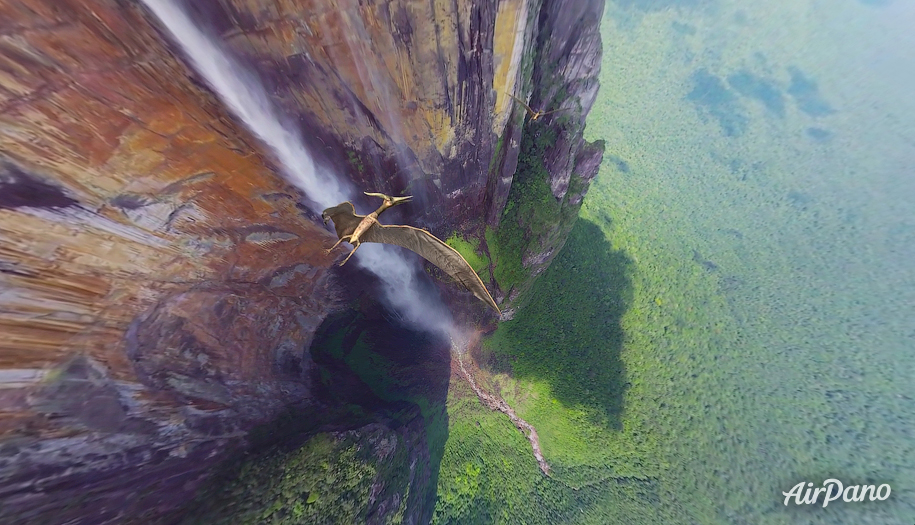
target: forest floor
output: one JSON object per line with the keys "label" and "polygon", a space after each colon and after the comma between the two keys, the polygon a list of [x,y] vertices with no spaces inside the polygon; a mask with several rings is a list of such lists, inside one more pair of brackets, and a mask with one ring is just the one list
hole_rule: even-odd
{"label": "forest floor", "polygon": [[544,457],[541,449],[539,437],[535,428],[529,423],[517,415],[514,409],[497,393],[490,393],[480,384],[487,384],[488,374],[477,365],[472,356],[472,350],[470,346],[475,345],[479,351],[479,339],[475,338],[469,345],[463,348],[454,348],[452,354],[453,372],[466,381],[477,396],[482,404],[491,410],[497,411],[506,415],[512,423],[529,441],[534,455],[542,472],[546,475],[550,476],[550,468]]}

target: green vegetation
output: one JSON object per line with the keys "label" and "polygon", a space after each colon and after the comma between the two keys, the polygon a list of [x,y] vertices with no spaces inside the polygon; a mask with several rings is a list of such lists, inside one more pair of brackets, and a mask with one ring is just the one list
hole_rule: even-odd
{"label": "green vegetation", "polygon": [[[579,220],[563,250],[533,287],[531,303],[513,321],[501,323],[496,333],[486,341],[482,361],[492,371],[502,396],[536,427],[553,470],[552,479],[540,474],[529,444],[502,414],[483,407],[465,384],[453,384],[448,396],[449,436],[442,462],[435,523],[555,523],[562,522],[627,523],[626,513],[644,494],[650,500],[657,499],[653,481],[644,475],[635,450],[615,447],[612,442],[621,427],[622,402],[626,387],[625,369],[619,355],[624,341],[619,323],[631,295],[629,276],[631,263],[624,254],[611,248],[602,232],[592,223]],[[609,500],[625,503],[606,506]]]}
{"label": "green vegetation", "polygon": [[499,167],[503,157],[504,153],[503,149],[504,145],[504,135],[499,137],[495,147],[493,153],[488,169],[490,177],[494,176],[494,170]]}
{"label": "green vegetation", "polygon": [[535,287],[531,302],[519,312],[514,321],[501,323],[498,329],[484,344],[485,357],[494,371],[510,374],[517,380],[534,379],[548,383],[550,394],[564,406],[575,407],[590,418],[609,428],[618,428],[625,377],[619,354],[623,341],[620,319],[631,300],[632,293],[628,275],[632,262],[621,252],[612,250],[599,227],[589,221],[578,221],[565,247]]}
{"label": "green vegetation", "polygon": [[823,99],[819,93],[818,86],[816,82],[806,76],[803,71],[794,66],[789,69],[791,77],[791,83],[787,90],[788,94],[795,98],[798,104],[799,109],[810,116],[817,117],[825,116],[835,112],[828,102]]}
{"label": "green vegetation", "polygon": [[[247,472],[228,493],[252,519],[282,519],[326,502],[327,472],[338,472],[339,494],[364,499],[362,478],[393,478],[390,488],[407,486],[402,515],[434,498],[433,523],[754,524],[907,523],[915,514],[910,495],[915,488],[910,366],[912,285],[910,265],[915,228],[909,203],[901,196],[879,204],[864,198],[873,189],[861,174],[903,165],[906,135],[900,124],[915,118],[885,119],[873,105],[848,106],[835,88],[870,59],[845,32],[810,16],[771,17],[772,11],[820,13],[811,2],[742,3],[716,2],[713,10],[689,9],[703,2],[611,1],[601,34],[605,45],[599,96],[587,126],[591,137],[607,139],[608,153],[563,250],[526,293],[528,305],[485,340],[479,364],[492,375],[485,382],[536,428],[552,477],[541,475],[528,442],[502,414],[483,407],[464,381],[453,379],[447,357],[433,358],[432,343],[365,316],[330,322],[314,355],[324,385],[353,418],[381,413],[399,425],[421,412],[434,496],[396,477],[408,456],[378,463],[344,435],[319,435],[307,443],[308,458],[295,455]],[[525,134],[521,162],[500,229],[484,234],[500,287],[506,291],[530,279],[521,256],[572,224],[577,208],[557,204],[546,187],[542,161],[550,131],[532,126]],[[782,506],[782,493],[801,480],[819,483],[829,476],[851,483],[892,483],[893,495],[888,502],[801,508]],[[880,121],[872,148],[848,149],[842,137],[861,137],[857,125]],[[829,6],[830,20],[856,20],[863,6]],[[448,242],[483,265],[476,243],[454,236]],[[876,79],[857,78],[863,87],[883,95],[896,93]],[[338,495],[339,515],[361,521]],[[809,56],[795,53],[799,41],[808,42]]]}
{"label": "green vegetation", "polygon": [[485,233],[485,237],[489,253],[495,265],[493,275],[502,288],[510,290],[512,285],[525,279],[529,276],[529,272],[524,268],[521,262],[521,252],[512,250],[510,246],[506,247],[501,247],[498,242],[495,232],[492,228],[487,226]]}
{"label": "green vegetation", "polygon": [[357,173],[364,174],[365,168],[361,158],[359,154],[351,149],[347,149],[347,158],[350,163]]}
{"label": "green vegetation", "polygon": [[489,252],[495,264],[494,276],[501,289],[506,292],[521,284],[524,288],[517,291],[522,293],[532,282],[530,269],[523,265],[524,257],[559,245],[574,223],[579,207],[568,202],[570,191],[562,202],[553,196],[548,183],[549,174],[544,164],[544,158],[549,147],[555,143],[561,126],[567,121],[557,120],[554,126],[544,126],[537,122],[528,122],[522,140],[518,165],[505,208],[502,213],[498,230],[487,229],[485,235]]}
{"label": "green vegetation", "polygon": [[701,114],[715,118],[727,136],[739,136],[744,134],[749,122],[743,111],[741,101],[735,93],[726,87],[723,81],[716,76],[711,74],[706,69],[699,69],[692,74],[690,80],[693,88],[685,98],[691,102],[700,110]]}
{"label": "green vegetation", "polygon": [[[514,104],[513,117],[517,126],[523,126],[518,162],[507,200],[497,230],[487,227],[485,232],[486,248],[494,263],[494,277],[500,289],[505,292],[507,301],[503,306],[521,306],[528,300],[526,293],[534,280],[530,259],[550,258],[561,246],[573,225],[581,205],[568,202],[572,196],[580,194],[582,181],[574,173],[570,182],[571,188],[563,199],[558,200],[551,194],[550,175],[545,165],[545,159],[562,136],[577,136],[580,125],[566,115],[558,115],[547,123],[543,120],[532,121],[520,105]],[[550,44],[544,32],[536,36],[536,42],[530,42],[522,57],[520,84],[516,91],[518,97],[530,92],[536,77],[535,94],[549,94],[551,104],[569,99],[567,87],[551,61],[540,60],[540,55]],[[532,27],[539,24],[536,16],[540,9],[539,1],[528,8],[528,26]],[[504,137],[500,137],[490,167],[501,166]],[[556,109],[551,105],[543,110]]]}
{"label": "green vegetation", "polygon": [[728,76],[728,84],[742,95],[746,97],[754,98],[760,102],[770,111],[782,118],[785,114],[785,106],[784,95],[773,80],[760,77],[744,70]]}
{"label": "green vegetation", "polygon": [[634,504],[643,498],[656,499],[651,481],[619,476],[602,484],[573,486],[555,477],[549,478],[540,473],[527,441],[508,421],[503,414],[488,410],[481,405],[465,382],[453,384],[448,400],[450,420],[448,441],[445,448],[438,488],[438,499],[432,523],[446,524],[589,523],[599,524],[628,523],[627,516]]}
{"label": "green vegetation", "polygon": [[[608,153],[565,248],[528,292],[530,304],[485,341],[482,366],[493,373],[493,386],[538,432],[553,478],[540,476],[527,444],[502,415],[484,409],[472,398],[449,395],[449,437],[441,465],[436,520],[441,523],[903,523],[915,516],[915,506],[904,497],[882,503],[809,508],[783,507],[781,493],[802,480],[818,483],[831,476],[854,483],[892,483],[893,493],[915,490],[912,412],[904,392],[910,382],[899,364],[911,362],[905,305],[915,294],[911,286],[890,293],[889,281],[901,285],[903,253],[911,256],[912,219],[900,196],[892,212],[861,196],[863,177],[906,151],[900,122],[875,134],[873,148],[841,148],[841,137],[861,137],[855,126],[879,119],[879,110],[856,102],[877,91],[892,102],[897,94],[875,79],[842,106],[837,88],[868,58],[837,20],[854,20],[868,11],[852,4],[829,11],[830,23],[812,22],[823,7],[719,2],[715,10],[654,9],[669,2],[612,2],[602,30],[605,48],[600,93],[588,123],[589,135],[608,140]],[[500,285],[522,276],[507,255],[516,239],[501,230],[486,233]],[[520,184],[509,218],[527,217],[538,192],[522,194]],[[770,14],[798,10],[811,14],[791,21]],[[790,42],[808,42],[809,55],[799,56]],[[620,15],[620,9],[646,6],[638,17]],[[773,31],[786,36],[776,43],[765,36]]]}
{"label": "green vegetation", "polygon": [[[264,461],[244,463],[237,478],[223,487],[222,492],[201,509],[206,517],[188,520],[197,523],[254,524],[273,523],[349,523],[366,522],[365,505],[379,468],[384,468],[386,461],[381,461],[353,435],[319,434],[289,453],[273,455]],[[383,458],[402,468],[409,463],[404,458]],[[401,455],[407,454],[402,442],[394,449]]]}
{"label": "green vegetation", "polygon": [[[481,406],[476,396],[466,384],[454,384],[450,390],[448,400],[449,422],[449,438],[444,451],[442,472],[448,475],[439,477],[438,498],[433,523],[492,523],[499,517],[514,512],[520,501],[517,495],[523,495],[531,490],[540,475],[536,463],[527,449],[527,441],[505,419],[502,414],[492,412]],[[505,504],[500,504],[500,498],[504,498]]]}
{"label": "green vegetation", "polygon": [[[255,453],[223,466],[223,471],[199,493],[184,523],[363,523],[382,514],[390,524],[402,523],[406,515],[421,521],[431,518],[437,476],[449,425],[444,408],[450,369],[447,354],[429,351],[417,357],[416,348],[431,349],[442,343],[352,310],[327,319],[316,335],[311,354],[319,384],[313,386],[318,399],[302,407],[291,407],[281,418],[250,433],[249,440]],[[367,311],[375,311],[380,305],[368,303]]]}
{"label": "green vegetation", "polygon": [[466,238],[455,233],[445,241],[450,246],[459,252],[475,271],[483,277],[484,281],[489,279],[489,272],[490,260],[485,254],[481,254],[479,247],[479,240],[472,238],[468,241]]}

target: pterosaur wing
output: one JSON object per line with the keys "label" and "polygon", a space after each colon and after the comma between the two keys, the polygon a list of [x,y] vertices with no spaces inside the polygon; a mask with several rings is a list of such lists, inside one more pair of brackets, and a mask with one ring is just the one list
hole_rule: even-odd
{"label": "pterosaur wing", "polygon": [[519,98],[511,94],[506,92],[506,94],[522,105],[531,115],[536,115],[536,112],[530,108],[527,103],[522,100]]}
{"label": "pterosaur wing", "polygon": [[354,205],[348,201],[324,210],[322,215],[333,220],[334,225],[338,238],[352,234],[364,217],[356,215]]}
{"label": "pterosaur wing", "polygon": [[554,110],[553,110],[541,113],[540,115],[541,117],[550,114],[570,110],[570,108],[562,108]]}
{"label": "pterosaur wing", "polygon": [[409,226],[401,225],[386,225],[376,224],[367,231],[362,237],[361,241],[397,245],[413,251],[443,270],[469,290],[479,299],[489,305],[501,316],[501,312],[480,278],[466,260],[454,249],[427,231]]}

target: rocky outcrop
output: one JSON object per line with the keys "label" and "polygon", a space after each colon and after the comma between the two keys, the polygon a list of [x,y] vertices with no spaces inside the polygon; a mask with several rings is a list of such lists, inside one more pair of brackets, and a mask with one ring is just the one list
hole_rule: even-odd
{"label": "rocky outcrop", "polygon": [[[0,519],[5,522],[109,523],[134,518],[152,522],[188,500],[213,466],[242,443],[246,430],[271,419],[288,403],[307,403],[314,396],[309,345],[321,320],[341,306],[330,259],[322,250],[334,240],[307,205],[308,198],[280,177],[265,150],[217,100],[139,3],[120,0],[20,0],[0,4]],[[481,237],[485,226],[496,227],[509,195],[526,127],[524,113],[505,93],[531,94],[531,106],[572,106],[551,149],[544,156],[554,197],[579,204],[601,155],[580,139],[597,86],[599,1],[526,0],[429,2],[202,0],[188,3],[194,15],[264,78],[277,104],[297,122],[317,159],[365,189],[417,195],[406,219],[444,235],[456,230]],[[559,239],[542,252],[558,252]]]}
{"label": "rocky outcrop", "polygon": [[[553,119],[570,118],[561,125],[555,144],[547,148],[544,157],[546,168],[550,175],[550,188],[555,198],[561,200],[566,196],[573,175],[583,182],[589,182],[596,175],[603,149],[603,145],[588,145],[582,135],[585,125],[585,119],[594,103],[599,86],[598,78],[602,53],[599,22],[603,12],[603,2],[567,2],[546,0],[541,11],[541,43],[534,78],[537,96],[534,101],[541,107],[560,107],[571,108],[566,114],[554,114]],[[585,185],[578,190],[583,192],[587,189]]]}
{"label": "rocky outcrop", "polygon": [[[372,294],[363,294],[360,290],[372,285],[356,272],[341,282],[346,294],[356,295],[364,307],[361,311],[347,310],[331,316],[322,324],[311,347],[315,400],[290,407],[276,422],[253,431],[255,445],[202,490],[175,523],[239,524],[284,523],[429,523],[435,505],[438,471],[443,455],[449,427],[445,405],[452,376],[449,342],[390,323]],[[260,446],[263,437],[273,440],[278,435],[285,439],[277,446]]]}
{"label": "rocky outcrop", "polygon": [[508,206],[491,218],[491,224],[500,226],[498,234],[486,240],[497,243],[488,247],[498,255],[496,263],[514,269],[495,271],[497,285],[505,296],[503,305],[509,320],[523,302],[536,277],[544,271],[563,247],[591,181],[596,175],[603,156],[604,142],[587,143],[583,137],[585,121],[597,95],[601,56],[600,21],[603,11],[603,1],[564,2],[556,0],[544,0],[540,8],[532,55],[529,106],[535,110],[551,112],[534,120],[529,113],[522,130],[509,128],[506,133],[511,142],[502,164],[503,170],[512,169],[511,184],[507,197]]}

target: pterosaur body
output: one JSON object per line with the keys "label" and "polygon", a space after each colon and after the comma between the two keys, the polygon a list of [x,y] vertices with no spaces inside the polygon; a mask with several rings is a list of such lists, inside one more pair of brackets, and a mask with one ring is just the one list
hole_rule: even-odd
{"label": "pterosaur body", "polygon": [[531,121],[536,121],[541,117],[550,114],[567,110],[569,108],[562,108],[550,111],[536,111],[531,108],[526,102],[515,96],[509,93],[505,93],[519,103],[526,109],[531,116]]}
{"label": "pterosaur body", "polygon": [[383,225],[378,222],[379,215],[389,208],[411,201],[411,197],[391,197],[383,194],[366,192],[366,195],[383,198],[383,203],[378,209],[366,216],[356,215],[354,205],[347,201],[323,211],[322,217],[326,225],[328,220],[332,220],[339,239],[328,252],[345,240],[355,247],[341,264],[345,264],[363,242],[394,244],[411,250],[440,268],[501,315],[501,312],[480,278],[466,260],[455,250],[426,230],[404,225]]}

